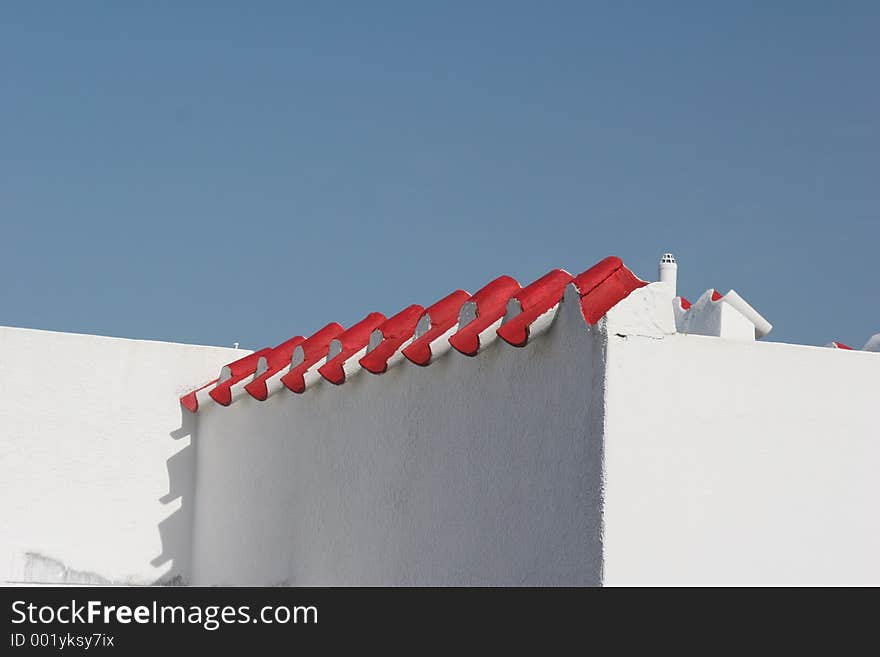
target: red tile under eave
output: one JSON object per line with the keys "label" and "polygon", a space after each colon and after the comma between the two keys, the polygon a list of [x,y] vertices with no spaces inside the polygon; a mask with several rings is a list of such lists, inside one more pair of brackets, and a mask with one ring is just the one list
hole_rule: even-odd
{"label": "red tile under eave", "polygon": [[348,359],[362,349],[368,344],[371,333],[387,320],[382,313],[374,312],[335,338],[342,343],[342,351],[318,369],[318,373],[325,379],[333,384],[340,385],[345,382],[345,376],[344,365]]}
{"label": "red tile under eave", "polygon": [[557,269],[550,272],[532,283],[513,296],[521,304],[522,312],[509,320],[497,330],[499,336],[513,346],[522,347],[526,345],[529,337],[529,328],[535,320],[560,302],[566,285],[573,281],[573,275],[563,270]]}
{"label": "red tile under eave", "polygon": [[636,289],[644,286],[648,283],[637,278],[630,270],[626,268],[618,257],[611,256],[577,276],[574,281],[581,294],[581,306],[584,317],[589,324],[594,325],[614,306]]}
{"label": "red tile under eave", "polygon": [[501,319],[505,312],[507,303],[511,297],[521,290],[519,283],[510,276],[500,276],[473,295],[466,303],[471,302],[476,304],[476,318],[461,328],[449,338],[450,344],[461,353],[468,356],[475,356],[478,352],[480,347],[479,334],[491,325]]}
{"label": "red tile under eave", "polygon": [[312,366],[327,355],[330,342],[339,335],[344,332],[344,328],[339,324],[334,322],[325,326],[311,336],[300,345],[304,352],[305,357],[303,362],[293,368],[281,378],[282,384],[294,393],[303,393],[305,389],[304,373]]}
{"label": "red tile under eave", "polygon": [[381,343],[359,360],[359,364],[372,374],[383,374],[386,370],[388,361],[398,350],[403,344],[413,336],[417,324],[425,309],[418,304],[413,304],[386,321],[377,329],[382,332],[383,339]]}
{"label": "red tile under eave", "polygon": [[402,352],[407,359],[419,366],[427,366],[431,361],[432,355],[431,344],[448,331],[457,323],[461,307],[471,296],[468,292],[461,290],[456,290],[426,309],[425,314],[427,314],[431,322],[431,328],[405,348]]}
{"label": "red tile under eave", "polygon": [[216,384],[219,379],[214,379],[206,384],[180,397],[180,403],[188,410],[193,413],[197,412],[199,407],[197,394],[203,390]]}
{"label": "red tile under eave", "polygon": [[245,378],[255,372],[257,364],[260,358],[268,356],[271,352],[271,348],[264,348],[245,357],[227,365],[231,372],[231,377],[217,384],[213,390],[209,391],[209,395],[218,403],[225,406],[229,405],[232,400],[232,396],[231,387]]}
{"label": "red tile under eave", "polygon": [[304,336],[296,336],[275,347],[267,358],[267,365],[268,369],[255,378],[245,386],[245,390],[254,398],[260,401],[265,401],[268,396],[267,380],[276,374],[291,363],[291,358],[295,348],[305,341]]}

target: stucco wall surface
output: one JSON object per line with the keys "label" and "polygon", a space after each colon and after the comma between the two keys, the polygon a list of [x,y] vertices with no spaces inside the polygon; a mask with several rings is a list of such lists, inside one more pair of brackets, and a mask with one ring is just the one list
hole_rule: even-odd
{"label": "stucco wall surface", "polygon": [[880,584],[880,475],[880,360],[878,354],[677,334],[661,338],[609,335],[605,446],[604,583],[608,585],[635,584]]}
{"label": "stucco wall surface", "polygon": [[675,333],[671,291],[659,283],[637,289],[594,327],[586,326],[576,300],[568,293],[549,328],[521,350],[495,340],[472,359],[450,350],[425,369],[402,360],[378,377],[359,368],[342,387],[320,380],[300,396],[283,389],[262,403],[240,394],[229,408],[206,402],[196,415],[181,410],[178,397],[248,351],[0,327],[0,582],[63,583],[165,583],[291,585],[880,584],[880,514],[879,354]]}
{"label": "stucco wall surface", "polygon": [[275,585],[507,585],[598,584],[600,580],[601,441],[604,335],[587,327],[576,302],[563,303],[551,328],[520,350],[497,340],[472,359],[451,350],[425,369],[404,361],[379,377],[363,371],[339,388],[323,381],[297,396],[283,389],[263,403],[245,396],[226,409],[211,403],[199,412],[198,454],[193,573],[196,584]]}
{"label": "stucco wall surface", "polygon": [[193,454],[188,447],[193,423],[191,415],[182,416],[178,396],[201,380],[215,376],[221,365],[247,353],[230,349],[122,339],[13,328],[0,328],[0,525],[0,582],[93,583],[151,583],[187,579],[191,534],[191,511]]}

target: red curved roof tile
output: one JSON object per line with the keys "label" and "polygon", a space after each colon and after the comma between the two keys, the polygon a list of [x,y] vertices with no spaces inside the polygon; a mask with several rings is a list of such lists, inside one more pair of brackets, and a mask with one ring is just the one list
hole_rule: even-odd
{"label": "red curved roof tile", "polygon": [[332,322],[315,333],[294,349],[294,358],[299,357],[297,364],[285,375],[281,379],[282,384],[294,393],[303,393],[306,387],[304,377],[305,372],[322,358],[327,355],[330,342],[337,336],[343,333],[344,329],[340,324]]}
{"label": "red curved roof tile", "polygon": [[208,388],[217,384],[218,379],[213,379],[213,380],[202,386],[182,396],[180,399],[181,404],[188,410],[193,413],[197,412],[199,408],[198,394]]}
{"label": "red curved roof tile", "polygon": [[[254,379],[245,386],[245,390],[254,398],[261,401],[265,401],[268,395],[267,380],[291,364],[292,355],[296,347],[305,341],[304,336],[296,336],[275,347],[267,357],[259,359]],[[260,368],[262,363],[264,367]]]}
{"label": "red curved roof tile", "polygon": [[328,359],[326,363],[318,369],[319,374],[330,382],[339,385],[345,382],[345,372],[344,367],[347,360],[359,351],[367,346],[371,333],[387,320],[383,313],[373,312],[363,319],[335,338],[331,341],[330,350],[339,349],[338,353]]}
{"label": "red curved roof tile", "polygon": [[230,404],[232,400],[231,387],[249,375],[253,374],[261,357],[266,357],[271,353],[271,348],[265,348],[226,365],[221,371],[221,375],[217,384],[208,394],[218,403],[225,406]]}
{"label": "red curved roof tile", "polygon": [[529,326],[540,316],[558,304],[562,298],[565,286],[575,279],[571,274],[561,269],[555,269],[524,288],[512,297],[518,302],[521,312],[497,329],[498,335],[512,346],[523,347],[527,343],[529,336]]}
{"label": "red curved roof tile", "polygon": [[386,371],[388,361],[401,347],[406,341],[413,337],[418,322],[424,313],[424,308],[418,304],[413,304],[386,321],[376,329],[381,337],[381,342],[373,349],[368,352],[359,362],[362,367],[374,374],[381,374]]}
{"label": "red curved roof tile", "polygon": [[482,288],[466,301],[462,308],[462,314],[470,307],[473,311],[474,317],[449,338],[449,343],[458,351],[469,356],[475,356],[480,348],[480,334],[504,316],[508,300],[515,294],[521,290],[519,283],[511,277],[504,275],[497,278]]}
{"label": "red curved roof tile", "polygon": [[421,335],[417,335],[410,345],[403,349],[402,354],[415,365],[426,366],[430,363],[432,356],[431,344],[451,329],[457,322],[460,309],[464,302],[471,297],[469,293],[463,290],[456,290],[428,308],[423,315],[429,324],[428,330]]}
{"label": "red curved roof tile", "polygon": [[575,277],[574,282],[580,292],[583,315],[589,324],[596,324],[605,313],[636,289],[644,286],[648,283],[638,278],[628,269],[624,265],[621,259],[615,256],[609,256],[594,266]]}

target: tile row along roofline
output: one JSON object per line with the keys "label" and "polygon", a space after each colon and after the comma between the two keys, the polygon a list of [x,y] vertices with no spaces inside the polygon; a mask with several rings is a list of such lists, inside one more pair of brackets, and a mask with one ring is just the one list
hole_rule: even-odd
{"label": "tile row along roofline", "polygon": [[379,376],[403,359],[425,368],[452,348],[471,358],[497,337],[520,349],[551,323],[566,287],[571,284],[576,287],[585,321],[594,325],[616,304],[647,283],[634,275],[617,256],[610,256],[576,276],[558,268],[523,288],[510,276],[500,276],[473,294],[458,289],[427,308],[414,304],[388,318],[375,311],[347,329],[337,323],[329,323],[311,336],[295,336],[273,348],[262,349],[222,367],[218,378],[180,397],[181,406],[194,413],[209,400],[228,407],[242,391],[261,402],[282,388],[300,395],[321,378],[332,384],[341,385],[360,369]]}

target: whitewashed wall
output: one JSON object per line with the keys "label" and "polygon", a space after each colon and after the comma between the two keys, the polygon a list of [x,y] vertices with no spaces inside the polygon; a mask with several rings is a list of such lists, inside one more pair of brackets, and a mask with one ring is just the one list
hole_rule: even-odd
{"label": "whitewashed wall", "polygon": [[587,327],[574,304],[562,307],[553,328],[521,351],[497,342],[472,360],[452,351],[426,370],[405,363],[379,378],[364,372],[340,388],[324,383],[298,397],[284,391],[261,404],[246,396],[228,409],[209,404],[200,413],[193,572],[196,584],[860,584],[880,582],[880,518],[875,509],[880,493],[880,440],[876,402],[880,396],[880,361],[876,354],[755,342],[752,329],[738,339],[676,334],[671,291],[657,283],[634,292],[594,328]]}
{"label": "whitewashed wall", "polygon": [[196,584],[299,585],[482,585],[599,584],[601,567],[600,522],[602,396],[604,337],[587,330],[576,302],[562,309],[553,327],[522,350],[497,341],[472,359],[452,351],[425,369],[405,361],[379,377],[363,371],[339,388],[323,381],[300,396],[283,390],[262,403],[245,396],[227,409],[209,403],[200,410],[193,571]]}
{"label": "whitewashed wall", "polygon": [[0,582],[97,583],[149,583],[187,578],[191,539],[191,510],[193,457],[188,447],[193,420],[187,412],[184,427],[178,396],[195,384],[216,374],[222,364],[248,353],[228,349],[90,336],[13,328],[0,328],[0,501]]}
{"label": "whitewashed wall", "polygon": [[877,354],[770,343],[746,342],[681,334],[659,338],[609,336],[605,451],[604,578],[605,584],[880,584],[880,412],[880,358]]}
{"label": "whitewashed wall", "polygon": [[0,336],[0,582],[67,583],[362,584],[880,584],[880,514],[879,355],[870,353],[676,334],[669,291],[655,284],[632,294],[593,329],[586,326],[575,304],[564,304],[554,325],[522,350],[497,341],[472,359],[451,351],[427,369],[402,362],[380,377],[362,371],[340,388],[324,382],[299,396],[283,390],[262,404],[245,395],[227,409],[207,402],[196,417],[181,410],[177,398],[247,351],[3,328]]}

